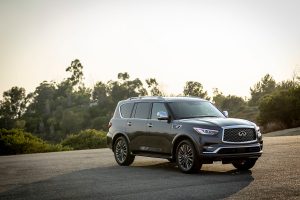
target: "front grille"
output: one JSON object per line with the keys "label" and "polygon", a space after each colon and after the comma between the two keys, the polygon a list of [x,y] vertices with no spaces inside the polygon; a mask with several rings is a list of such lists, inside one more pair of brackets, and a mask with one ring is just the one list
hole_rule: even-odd
{"label": "front grille", "polygon": [[219,150],[218,153],[221,154],[229,154],[244,153],[250,153],[259,152],[261,151],[260,147],[246,147],[244,148],[224,148]]}
{"label": "front grille", "polygon": [[252,128],[232,128],[230,129],[225,129],[224,132],[223,141],[226,142],[231,142],[236,143],[247,142],[251,141],[256,140],[256,133],[254,129]]}

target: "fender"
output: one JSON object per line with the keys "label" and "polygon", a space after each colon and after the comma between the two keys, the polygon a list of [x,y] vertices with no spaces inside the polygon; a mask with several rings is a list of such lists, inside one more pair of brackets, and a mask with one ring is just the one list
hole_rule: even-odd
{"label": "fender", "polygon": [[128,135],[122,132],[118,132],[114,134],[112,140],[112,150],[114,150],[114,144],[116,139],[120,136],[121,136],[125,137],[128,143],[130,143],[130,140],[128,136],[126,136]]}
{"label": "fender", "polygon": [[180,141],[185,138],[190,140],[193,144],[199,156],[201,155],[201,152],[199,144],[195,138],[191,137],[191,135],[186,135],[188,134],[179,133],[181,134],[178,134],[173,138],[172,143],[173,148],[172,146],[172,148],[171,155],[174,156],[176,152],[177,144]]}

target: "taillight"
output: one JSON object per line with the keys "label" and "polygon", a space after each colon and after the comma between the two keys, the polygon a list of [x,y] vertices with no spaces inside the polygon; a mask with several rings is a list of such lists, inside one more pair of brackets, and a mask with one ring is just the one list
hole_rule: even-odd
{"label": "taillight", "polygon": [[113,125],[111,124],[113,123],[109,122],[108,127],[109,128]]}

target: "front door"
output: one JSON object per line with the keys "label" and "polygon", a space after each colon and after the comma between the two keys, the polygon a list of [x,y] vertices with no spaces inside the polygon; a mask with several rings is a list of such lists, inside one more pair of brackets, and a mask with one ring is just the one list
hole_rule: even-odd
{"label": "front door", "polygon": [[174,134],[172,132],[172,123],[171,123],[167,120],[158,120],[157,112],[164,112],[168,113],[168,111],[164,103],[159,102],[157,103],[153,103],[152,109],[151,112],[151,116],[147,123],[148,127],[148,141],[149,145],[154,152],[156,153],[171,154],[172,140],[174,138]]}

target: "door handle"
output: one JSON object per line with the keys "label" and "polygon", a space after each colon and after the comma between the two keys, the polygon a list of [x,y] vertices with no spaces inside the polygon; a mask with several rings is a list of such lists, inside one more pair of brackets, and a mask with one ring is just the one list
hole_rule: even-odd
{"label": "door handle", "polygon": [[147,124],[148,127],[152,127],[153,125],[150,123]]}
{"label": "door handle", "polygon": [[133,124],[130,122],[128,122],[127,125],[130,126]]}

